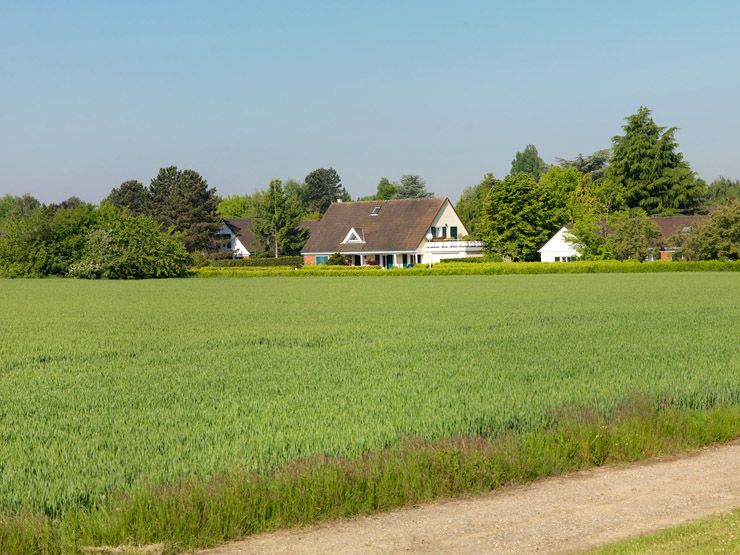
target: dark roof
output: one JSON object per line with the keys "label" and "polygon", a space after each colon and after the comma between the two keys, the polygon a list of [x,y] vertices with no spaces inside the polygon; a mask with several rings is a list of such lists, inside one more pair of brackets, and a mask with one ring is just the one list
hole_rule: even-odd
{"label": "dark roof", "polygon": [[[407,199],[343,202],[333,203],[316,225],[302,252],[309,253],[357,252],[400,251],[411,251],[416,249],[424,238],[439,211],[448,200],[447,198],[425,198],[423,199]],[[365,243],[356,243],[342,244],[342,242],[353,227]],[[370,215],[375,207],[381,207],[378,215]]]}
{"label": "dark roof", "polygon": [[256,241],[253,231],[251,218],[227,218],[223,221],[231,230],[241,243],[250,253],[254,253],[259,250],[259,246]]}
{"label": "dark roof", "polygon": [[[253,232],[252,222],[252,218],[224,218],[224,222],[249,252],[253,254],[263,249]],[[309,237],[318,220],[304,220],[299,223],[297,227],[308,231]]]}
{"label": "dark roof", "polygon": [[660,229],[663,240],[666,240],[676,233],[688,233],[692,232],[696,225],[708,219],[709,215],[697,215],[687,216],[654,216],[649,218],[657,224]]}

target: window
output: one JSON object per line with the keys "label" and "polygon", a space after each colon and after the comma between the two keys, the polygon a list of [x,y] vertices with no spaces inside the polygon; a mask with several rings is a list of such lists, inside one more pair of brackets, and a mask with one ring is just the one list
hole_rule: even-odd
{"label": "window", "polygon": [[422,256],[421,254],[417,254],[416,256],[417,260],[416,262],[419,264],[423,263],[422,262]]}
{"label": "window", "polygon": [[432,237],[436,237],[437,235],[436,227],[435,226],[431,226],[430,231],[430,235],[431,233]]}
{"label": "window", "polygon": [[450,229],[450,237],[454,239],[457,239],[458,235],[458,228],[455,226],[451,226]]}
{"label": "window", "polygon": [[381,209],[381,207],[379,206],[375,206],[372,210],[370,215],[373,216],[378,216]]}
{"label": "window", "polygon": [[364,243],[364,242],[359,233],[353,228],[351,228],[346,236],[342,242],[343,243]]}
{"label": "window", "polygon": [[446,238],[447,234],[447,228],[445,227],[441,227],[440,230],[440,237],[442,238]]}
{"label": "window", "polygon": [[555,262],[559,262],[561,261],[561,257],[557,256],[553,258]]}
{"label": "window", "polygon": [[319,256],[315,256],[315,264],[319,265],[320,264],[327,264],[328,262],[329,256],[323,255]]}

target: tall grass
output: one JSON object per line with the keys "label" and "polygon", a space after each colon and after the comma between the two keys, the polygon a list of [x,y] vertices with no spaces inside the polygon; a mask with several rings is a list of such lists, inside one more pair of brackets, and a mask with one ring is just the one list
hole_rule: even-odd
{"label": "tall grass", "polygon": [[626,462],[732,439],[740,435],[740,407],[695,411],[658,409],[639,397],[606,414],[589,413],[556,415],[550,427],[521,433],[508,432],[492,437],[460,437],[434,441],[406,440],[396,447],[373,451],[359,458],[317,456],[299,460],[263,475],[235,468],[203,481],[190,481],[167,487],[143,486],[93,511],[72,511],[57,519],[26,513],[0,520],[0,552],[10,555],[74,553],[93,546],[165,544],[169,552],[213,545],[249,534],[331,518],[370,513],[444,497],[490,491],[504,486],[614,462]]}

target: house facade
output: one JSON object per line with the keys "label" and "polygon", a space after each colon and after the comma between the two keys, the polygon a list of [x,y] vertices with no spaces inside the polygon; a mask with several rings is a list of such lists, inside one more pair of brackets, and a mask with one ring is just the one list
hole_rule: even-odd
{"label": "house facade", "polygon": [[227,218],[223,220],[222,225],[215,233],[217,239],[222,243],[221,250],[228,251],[232,251],[234,258],[240,258],[247,259],[255,253],[258,249],[252,227],[252,220],[249,218]]}
{"label": "house facade", "polygon": [[379,266],[383,268],[405,268],[418,264],[433,264],[443,259],[482,256],[483,242],[466,240],[468,232],[448,198],[424,198],[343,202],[333,203],[312,230],[309,238],[301,253],[306,265],[326,263],[331,255],[338,252],[344,256],[347,264],[355,266]]}
{"label": "house facade", "polygon": [[[694,215],[690,216],[655,216],[649,218],[659,227],[660,235],[655,245],[658,252],[656,259],[665,260],[672,260],[678,250],[677,246],[671,244],[671,239],[679,234],[690,234],[696,225],[706,220],[709,216],[703,215]],[[578,259],[577,244],[569,240],[569,226],[564,226],[553,235],[539,250],[542,262],[567,262]]]}

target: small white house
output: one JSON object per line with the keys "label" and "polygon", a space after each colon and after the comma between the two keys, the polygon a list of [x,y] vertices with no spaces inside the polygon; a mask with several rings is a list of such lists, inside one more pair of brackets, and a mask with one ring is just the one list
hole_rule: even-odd
{"label": "small white house", "polygon": [[250,218],[227,218],[223,220],[221,228],[215,232],[216,237],[223,241],[222,250],[231,251],[235,258],[248,258],[255,252],[255,239],[252,230],[252,223]]}
{"label": "small white house", "polygon": [[564,226],[550,239],[539,250],[542,262],[567,262],[575,260],[579,256],[574,244],[567,239],[569,232],[568,227]]}

